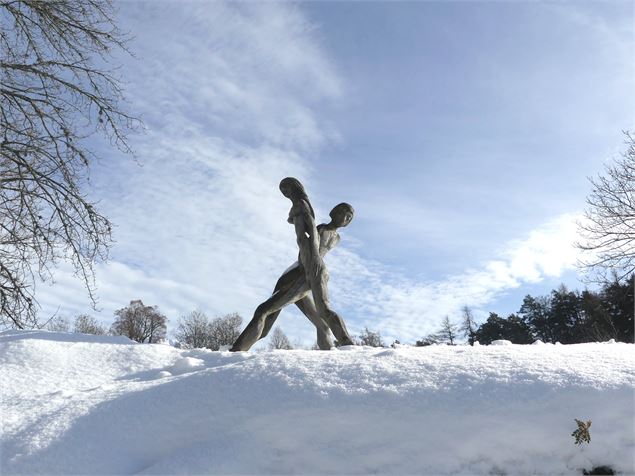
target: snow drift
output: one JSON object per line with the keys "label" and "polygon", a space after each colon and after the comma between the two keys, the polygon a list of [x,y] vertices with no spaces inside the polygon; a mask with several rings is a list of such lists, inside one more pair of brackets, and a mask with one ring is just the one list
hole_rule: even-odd
{"label": "snow drift", "polygon": [[[624,473],[635,473],[634,397],[635,387],[635,345],[624,344],[459,346],[399,347],[395,349],[345,348],[325,352],[304,350],[243,353],[180,350],[164,345],[140,345],[123,338],[40,332],[0,332],[0,366],[2,390],[1,470],[3,474],[130,474],[290,473],[545,474],[570,474],[604,464]],[[590,445],[577,446],[573,443],[574,418],[592,420]]]}

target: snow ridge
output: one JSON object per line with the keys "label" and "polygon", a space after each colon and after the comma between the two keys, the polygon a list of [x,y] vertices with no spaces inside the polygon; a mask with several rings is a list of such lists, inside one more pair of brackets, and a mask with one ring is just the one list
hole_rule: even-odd
{"label": "snow ridge", "polygon": [[[634,397],[635,393],[635,346],[628,344],[533,345],[399,347],[392,349],[349,347],[325,352],[304,350],[237,353],[176,349],[166,345],[138,345],[124,338],[45,332],[12,331],[0,333],[0,367],[2,431],[0,468],[3,474],[279,474],[283,473],[346,474],[573,474],[604,464],[624,473],[635,473]],[[592,420],[590,445],[573,445],[574,418]]]}

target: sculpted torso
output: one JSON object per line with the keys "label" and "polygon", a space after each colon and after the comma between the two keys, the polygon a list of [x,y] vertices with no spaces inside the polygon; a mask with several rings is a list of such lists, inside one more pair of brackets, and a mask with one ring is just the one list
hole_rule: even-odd
{"label": "sculpted torso", "polygon": [[[276,286],[275,291],[279,291],[287,283],[296,282],[297,275],[301,273],[312,273],[314,276],[320,273],[328,275],[328,272],[325,266],[322,258],[340,242],[340,236],[336,229],[330,227],[326,224],[317,225],[317,237],[313,236],[308,205],[302,200],[298,205],[294,205],[291,209],[287,221],[295,226],[297,242],[299,249],[299,254],[298,261],[292,265],[283,273]],[[315,256],[314,249],[318,249],[318,255]],[[304,294],[308,294],[308,288]]]}

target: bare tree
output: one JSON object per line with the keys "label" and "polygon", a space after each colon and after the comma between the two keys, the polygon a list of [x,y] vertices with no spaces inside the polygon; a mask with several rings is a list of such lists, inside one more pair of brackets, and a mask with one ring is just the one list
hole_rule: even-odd
{"label": "bare tree", "polygon": [[423,347],[438,344],[439,340],[437,334],[430,334],[425,336],[421,339],[416,341],[415,347]]}
{"label": "bare tree", "polygon": [[81,314],[76,317],[74,323],[74,332],[77,333],[99,335],[107,335],[107,329],[98,322],[94,317],[85,314]]}
{"label": "bare tree", "polygon": [[139,125],[138,121],[121,109],[123,97],[119,79],[108,61],[113,50],[126,50],[127,37],[115,25],[112,0],[61,0],[49,1],[27,0],[0,0],[0,64],[1,68],[0,111],[0,325],[22,328],[37,326],[34,284],[37,279],[52,280],[52,269],[60,258],[71,261],[78,276],[84,281],[90,298],[95,304],[93,263],[107,257],[111,236],[111,224],[88,198],[84,191],[93,154],[86,144],[86,139],[96,133],[102,133],[123,152],[131,152],[126,137],[127,132]]}
{"label": "bare tree", "polygon": [[458,326],[454,324],[450,321],[449,316],[446,315],[442,322],[440,331],[436,335],[440,341],[448,343],[450,345],[455,345],[455,342],[458,336]]}
{"label": "bare tree", "polygon": [[214,319],[210,325],[210,331],[211,341],[208,347],[212,350],[218,350],[223,346],[232,345],[240,335],[242,323],[242,317],[236,313],[232,313],[223,317]]}
{"label": "bare tree", "polygon": [[366,327],[359,337],[359,344],[368,346],[377,347],[384,347],[385,345],[382,339],[379,331],[375,332],[370,330]]}
{"label": "bare tree", "polygon": [[478,327],[475,322],[473,316],[472,312],[469,306],[466,305],[461,309],[462,313],[462,320],[459,329],[463,336],[467,337],[469,345],[473,345],[476,339],[475,337]]}
{"label": "bare tree", "polygon": [[70,323],[67,317],[59,316],[59,315],[53,317],[45,324],[44,329],[55,332],[70,332]]}
{"label": "bare tree", "polygon": [[269,349],[272,350],[276,349],[287,350],[291,350],[294,348],[288,338],[284,333],[279,326],[277,326],[270,337],[269,342]]}
{"label": "bare tree", "polygon": [[115,311],[115,322],[112,324],[111,331],[114,335],[124,335],[135,341],[142,343],[155,343],[164,339],[166,334],[166,328],[167,318],[158,310],[157,306],[145,306],[141,300],[132,300],[129,306]]}
{"label": "bare tree", "polygon": [[590,179],[593,188],[587,199],[588,208],[585,213],[585,219],[578,224],[582,240],[577,244],[586,256],[580,264],[589,271],[595,271],[600,281],[606,282],[624,279],[635,272],[635,139],[632,134],[625,132],[627,149],[622,156],[606,167],[604,173],[594,179]]}
{"label": "bare tree", "polygon": [[175,333],[175,337],[184,348],[199,348],[210,347],[211,343],[211,324],[209,319],[201,310],[194,310],[179,319]]}
{"label": "bare tree", "polygon": [[233,344],[240,334],[242,323],[242,317],[235,313],[230,314],[211,320],[200,310],[195,310],[179,319],[175,336],[181,345],[186,348],[200,348],[204,347],[215,351],[224,346],[229,346]]}

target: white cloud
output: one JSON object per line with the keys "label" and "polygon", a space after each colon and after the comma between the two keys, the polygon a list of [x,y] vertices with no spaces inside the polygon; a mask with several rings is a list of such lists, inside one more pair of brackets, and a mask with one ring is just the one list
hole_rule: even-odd
{"label": "white cloud", "polygon": [[[92,176],[104,211],[117,225],[111,263],[97,267],[97,282],[103,321],[111,322],[113,312],[135,298],[160,307],[172,321],[191,309],[200,308],[213,315],[237,311],[248,319],[257,305],[268,296],[279,274],[296,259],[297,249],[292,229],[285,221],[289,204],[276,189],[281,177],[296,176],[304,182],[313,198],[311,159],[320,146],[338,135],[315,111],[340,97],[344,86],[327,59],[300,7],[281,3],[204,3],[123,3],[122,8],[131,29],[136,32],[139,61],[128,65],[126,75],[135,80],[129,89],[134,107],[144,115],[150,132],[136,142],[141,166],[125,158],[114,157],[95,166]],[[331,287],[335,309],[340,311],[355,333],[366,325],[388,336],[411,340],[435,328],[439,318],[465,305],[483,306],[504,290],[560,273],[572,265],[570,217],[562,217],[521,241],[513,243],[494,260],[440,281],[424,282],[405,276],[385,265],[366,259],[350,245],[361,243],[343,232],[343,246],[327,259],[332,269]],[[58,309],[66,315],[87,311],[88,302],[80,282],[71,278],[70,269],[61,267],[55,287],[39,286],[38,295],[46,316]],[[282,326],[291,337],[310,342],[313,334],[310,324],[296,312],[283,312]]]}
{"label": "white cloud", "polygon": [[[111,264],[98,266],[98,291],[105,321],[110,320],[113,311],[136,297],[160,307],[173,318],[197,306],[214,315],[238,310],[246,316],[271,289],[278,274],[297,258],[295,240],[285,219],[289,204],[276,189],[281,178],[294,175],[311,187],[310,166],[307,160],[330,135],[330,126],[313,113],[314,103],[334,101],[341,93],[340,81],[330,66],[302,12],[289,4],[214,3],[177,4],[171,3],[121,3],[122,16],[137,36],[134,46],[140,60],[127,63],[126,76],[134,81],[127,89],[134,109],[144,117],[150,131],[135,143],[141,165],[126,158],[112,156],[111,149],[101,153],[110,158],[95,165],[92,180],[104,213],[116,224]],[[87,310],[88,302],[79,284],[63,266],[56,275],[56,287],[39,286],[38,294],[46,315],[53,313],[61,302],[61,312],[73,313]]]}
{"label": "white cloud", "polygon": [[[462,306],[469,305],[478,311],[495,300],[502,293],[528,283],[538,282],[548,277],[557,277],[575,266],[577,252],[573,245],[576,238],[575,215],[563,215],[531,233],[526,239],[510,243],[497,259],[485,262],[475,268],[467,268],[464,273],[436,281],[423,282],[403,276],[380,263],[366,260],[345,245],[334,251],[327,259],[331,272],[330,287],[334,306],[345,318],[351,331],[357,333],[365,326],[380,330],[388,340],[398,338],[404,341],[411,341],[436,330],[443,315],[457,316]],[[175,323],[176,317],[197,306],[215,315],[237,310],[247,318],[260,301],[266,297],[280,272],[294,259],[292,232],[286,229],[281,235],[286,235],[279,248],[266,251],[260,260],[255,260],[254,250],[260,246],[254,236],[245,237],[230,253],[210,253],[205,251],[205,244],[191,244],[191,256],[181,255],[179,262],[168,264],[154,276],[118,262],[112,262],[98,268],[100,304],[107,322],[114,310],[126,304],[128,299],[139,298],[148,303],[157,304]],[[55,302],[64,302],[64,308],[78,312],[86,309],[86,301],[79,282],[66,271],[52,294],[40,288],[40,298],[48,304],[49,313],[54,311]],[[280,321],[287,334],[309,344],[313,338],[312,326],[296,311],[285,310]],[[208,272],[209,280],[202,279]]]}
{"label": "white cloud", "polygon": [[332,290],[338,302],[347,304],[346,308],[357,316],[356,327],[361,329],[365,326],[380,330],[389,338],[412,340],[437,329],[443,315],[459,316],[461,306],[468,305],[478,309],[494,301],[501,293],[528,283],[538,282],[548,277],[557,277],[575,266],[578,253],[574,246],[576,235],[576,216],[568,214],[556,218],[539,229],[532,231],[526,239],[511,242],[501,251],[499,256],[476,267],[467,266],[464,273],[433,282],[421,282],[396,274],[378,263],[368,263],[356,254],[345,250],[335,251],[337,258],[333,264]]}
{"label": "white cloud", "polygon": [[315,38],[315,32],[299,8],[279,3],[163,2],[148,4],[123,4],[122,18],[126,18],[132,31],[139,32],[134,47],[138,50],[139,62],[132,64],[128,75],[136,79],[129,89],[135,98],[136,106],[142,110],[151,128],[165,134],[167,127],[234,140],[241,143],[267,143],[279,148],[304,151],[321,145],[327,137],[328,125],[318,123],[310,107],[323,101],[339,97],[342,92],[341,83]]}

